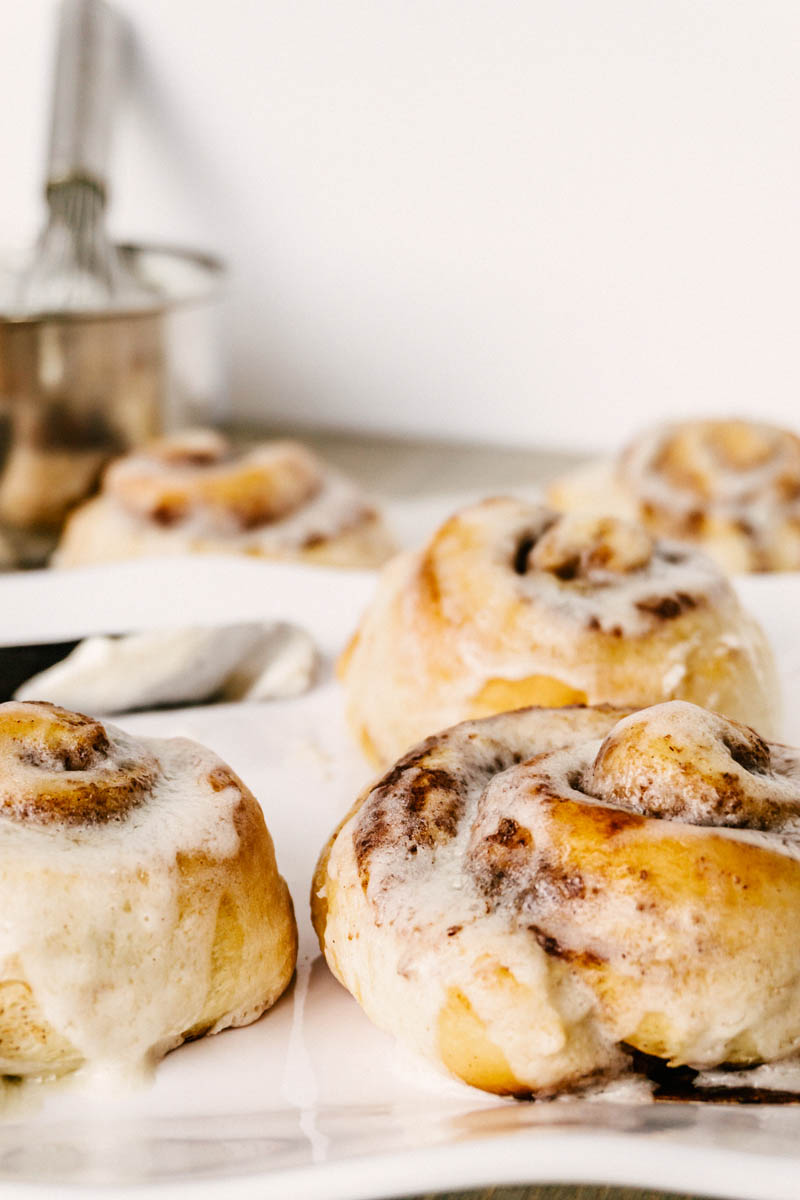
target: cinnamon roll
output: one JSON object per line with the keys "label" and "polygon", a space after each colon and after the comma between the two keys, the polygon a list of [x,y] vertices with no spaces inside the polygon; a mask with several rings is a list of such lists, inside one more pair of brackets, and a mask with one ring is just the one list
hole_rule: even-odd
{"label": "cinnamon roll", "polygon": [[419,745],[361,797],[320,858],[312,890],[312,915],[329,967],[376,1024],[467,1083],[500,1095],[543,1096],[626,1074],[642,1060],[668,1068],[759,1065],[780,1059],[800,1047],[800,751],[766,741],[748,726],[677,700],[627,715],[607,708],[522,710],[460,725]]}
{"label": "cinnamon roll", "polygon": [[651,532],[701,546],[727,570],[734,572],[800,570],[800,437],[788,431],[758,422],[739,420],[696,420],[662,426],[639,435],[614,461],[588,464],[556,481],[549,489],[548,500],[557,508],[568,511],[606,512],[642,521]]}
{"label": "cinnamon roll", "polygon": [[44,703],[10,702],[0,707],[0,1074],[50,1077],[78,1069],[138,1072],[187,1039],[253,1021],[276,1001],[291,979],[296,957],[296,929],[289,892],[277,869],[272,842],[256,800],[237,776],[210,751],[186,739],[137,739],[106,723]]}
{"label": "cinnamon roll", "polygon": [[105,473],[100,495],[75,510],[67,523],[53,561],[60,567],[143,556],[189,552],[231,552],[339,566],[374,566],[384,562],[394,547],[380,517],[354,484],[326,465],[302,444],[288,441],[265,442],[247,450],[235,449],[221,434],[208,430],[194,430],[162,439],[113,463]]}
{"label": "cinnamon roll", "polygon": [[377,762],[389,762],[421,737],[461,720],[532,704],[549,705],[612,703],[638,707],[669,699],[687,699],[773,732],[776,725],[778,687],[773,659],[761,630],[742,609],[729,582],[707,557],[691,549],[655,539],[641,527],[618,519],[563,515],[512,499],[492,499],[458,513],[445,524],[421,552],[400,555],[383,570],[376,597],[340,663],[350,722],[369,755]]}

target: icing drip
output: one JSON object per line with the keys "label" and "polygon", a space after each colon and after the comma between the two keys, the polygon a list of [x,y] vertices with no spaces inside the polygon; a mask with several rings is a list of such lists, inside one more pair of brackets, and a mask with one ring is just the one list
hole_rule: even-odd
{"label": "icing drip", "polygon": [[[616,517],[556,516],[540,509],[537,522],[518,534],[514,559],[519,591],[534,593],[539,601],[559,616],[589,629],[619,637],[639,636],[701,606],[728,588],[715,565],[703,554],[669,542],[654,540],[642,527]],[[520,544],[526,551],[521,559]]]}
{"label": "icing drip", "polygon": [[[323,944],[335,970],[378,1024],[487,1089],[546,1095],[642,1071],[644,1061],[698,1073],[729,1062],[741,1067],[786,1058],[800,1042],[800,995],[796,986],[795,910],[800,899],[800,752],[762,739],[753,730],[688,703],[672,702],[631,714],[595,709],[520,711],[458,726],[420,745],[377,783],[334,842],[327,868]],[[438,1034],[443,1022],[479,1023],[491,1050],[471,1051],[481,1069],[449,1054]]]}
{"label": "icing drip", "polygon": [[182,864],[196,859],[222,863],[238,851],[237,815],[242,805],[242,787],[214,754],[185,739],[135,739],[115,727],[43,704],[0,705],[0,777],[4,799],[0,811],[0,1000],[5,1030],[0,1046],[0,1072],[18,1074],[21,1062],[13,1037],[26,1038],[26,1025],[14,1036],[14,1005],[34,1002],[38,1021],[50,1030],[40,1061],[25,1061],[26,1073],[43,1075],[82,1066],[84,1071],[127,1075],[140,1073],[182,1040],[208,996],[219,896],[210,888],[207,903],[191,903],[184,884]]}

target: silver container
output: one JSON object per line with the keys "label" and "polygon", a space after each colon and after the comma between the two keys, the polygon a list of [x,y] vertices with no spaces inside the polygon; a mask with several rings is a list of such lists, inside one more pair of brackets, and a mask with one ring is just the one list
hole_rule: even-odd
{"label": "silver container", "polygon": [[124,262],[156,299],[146,309],[64,312],[17,316],[3,304],[3,297],[13,297],[19,270],[13,262],[0,269],[0,560],[4,566],[41,564],[52,549],[68,511],[95,489],[104,464],[111,458],[165,430],[189,424],[217,423],[225,414],[224,368],[221,356],[220,315],[224,270],[218,259],[191,251],[147,245],[119,247]]}

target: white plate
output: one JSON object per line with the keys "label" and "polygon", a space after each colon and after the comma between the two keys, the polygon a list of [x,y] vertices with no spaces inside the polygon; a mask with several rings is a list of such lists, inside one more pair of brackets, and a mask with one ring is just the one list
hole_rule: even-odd
{"label": "white plate", "polygon": [[[295,986],[264,1019],[250,1027],[184,1046],[161,1063],[153,1086],[122,1096],[87,1095],[71,1087],[25,1095],[0,1124],[0,1197],[37,1199],[66,1184],[102,1197],[142,1193],[152,1197],[205,1196],[229,1198],[351,1200],[491,1184],[568,1181],[638,1185],[746,1200],[795,1200],[800,1192],[800,1109],[671,1104],[619,1104],[569,1100],[544,1105],[499,1101],[443,1077],[397,1050],[392,1040],[374,1029],[320,960],[308,918],[307,896],[314,859],[332,827],[370,775],[344,729],[339,695],[328,666],[324,680],[307,696],[289,701],[142,714],[119,721],[132,731],[157,735],[186,734],[211,746],[240,773],[262,802],[294,898],[301,932],[301,958]],[[0,579],[0,640],[8,644],[159,625],[287,615],[311,628],[330,656],[347,636],[373,585],[372,576],[223,559],[192,559]],[[792,632],[800,602],[800,576],[743,580],[740,589],[778,647],[787,703],[786,739],[800,741],[800,649]]]}

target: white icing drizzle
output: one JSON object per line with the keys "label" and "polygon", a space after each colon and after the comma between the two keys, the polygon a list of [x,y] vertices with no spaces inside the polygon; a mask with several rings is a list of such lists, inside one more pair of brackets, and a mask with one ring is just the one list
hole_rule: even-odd
{"label": "white icing drizzle", "polygon": [[694,1084],[698,1087],[711,1087],[734,1088],[740,1087],[787,1091],[795,1093],[800,1097],[800,1054],[796,1053],[778,1061],[739,1071],[728,1069],[724,1070],[701,1070]]}
{"label": "white icing drizzle", "polygon": [[309,1142],[313,1163],[326,1161],[329,1137],[320,1130],[318,1123],[318,1089],[316,1077],[306,1043],[304,1031],[308,993],[314,963],[312,959],[306,958],[298,962],[292,1002],[292,1019],[287,1050],[282,1090],[283,1094],[300,1112],[299,1125]]}
{"label": "white icing drizzle", "polygon": [[112,495],[103,493],[102,501],[107,507],[108,518],[113,520],[124,534],[146,531],[150,537],[157,536],[167,552],[172,547],[176,553],[185,548],[187,542],[224,541],[233,550],[245,553],[261,551],[271,554],[300,549],[311,543],[331,539],[354,528],[371,515],[372,511],[359,488],[347,478],[331,468],[324,467],[318,490],[294,511],[279,519],[247,529],[242,529],[233,513],[225,521],[198,508],[173,525],[161,526],[155,521],[131,512]]}
{"label": "white icing drizzle", "polygon": [[[563,1055],[564,1068],[587,1061],[603,1077],[630,1074],[630,1058],[608,1039],[588,985],[579,977],[552,975],[548,954],[527,931],[541,914],[552,916],[554,935],[578,939],[581,948],[619,966],[617,932],[646,920],[654,962],[665,961],[643,982],[642,1009],[675,1009],[680,1023],[684,996],[665,999],[664,990],[677,987],[669,957],[675,952],[669,920],[686,921],[678,907],[658,933],[658,918],[638,914],[635,888],[623,889],[614,900],[599,899],[597,936],[594,941],[564,915],[563,877],[537,877],[532,908],[526,908],[529,877],[509,878],[496,893],[481,884],[474,854],[489,845],[507,818],[531,837],[531,855],[548,862],[548,827],[535,816],[540,790],[546,805],[568,799],[586,806],[659,818],[646,821],[646,836],[685,844],[718,839],[751,844],[769,853],[800,861],[800,752],[773,743],[768,769],[753,771],[738,764],[738,735],[753,754],[762,743],[743,728],[687,703],[673,702],[617,720],[613,714],[590,710],[530,710],[463,724],[431,740],[427,755],[410,756],[404,773],[397,768],[378,786],[339,834],[328,863],[334,896],[346,889],[353,905],[353,924],[326,929],[326,944],[343,981],[357,994],[373,1020],[432,1058],[438,1057],[437,1019],[453,987],[462,991],[519,1080],[542,1078],[543,1067]],[[634,730],[638,720],[656,741],[671,732],[676,746],[690,738],[685,752],[734,792],[737,781],[752,788],[753,802],[772,804],[772,829],[739,828],[717,822],[754,819],[754,814],[732,810],[720,817],[713,803],[708,810],[677,797],[688,814],[675,820],[660,810],[658,794],[630,803],[593,794],[592,765],[602,761],[601,748]],[[715,1029],[698,1027],[687,1000],[695,1066],[724,1061],[728,1042],[749,1018],[735,1009]],[[500,964],[527,992],[528,1015],[523,1022],[497,981],[492,964]],[[451,787],[461,805],[452,835],[436,836],[438,808]],[[361,837],[366,837],[367,886],[364,901],[356,872]],[[593,1089],[597,1098],[609,1098],[608,1084],[601,1079]],[[418,808],[422,797],[434,795],[431,811]],[[755,1073],[747,1071],[746,1085],[763,1086]],[[731,987],[736,988],[736,963],[730,963]],[[639,769],[642,788],[649,785],[645,766]],[[350,927],[353,940],[341,941]]]}
{"label": "white icing drizzle", "polygon": [[[763,632],[742,608],[729,581],[709,558],[696,550],[653,539],[641,527],[618,519],[563,515],[510,498],[495,498],[461,511],[446,522],[422,551],[400,555],[388,565],[342,666],[351,723],[382,760],[390,761],[423,735],[503,704],[553,696],[547,682],[558,685],[577,701],[642,704],[684,697],[749,721],[771,734],[777,732],[780,699],[774,662]],[[530,680],[514,700],[496,686]]]}
{"label": "white icing drizzle", "polygon": [[729,591],[729,585],[713,562],[703,552],[660,538],[652,547],[651,555],[645,563],[629,571],[621,572],[598,568],[592,569],[582,581],[562,580],[549,571],[539,570],[519,576],[519,591],[535,594],[538,602],[552,610],[553,616],[583,627],[594,618],[601,632],[619,630],[622,637],[644,636],[651,631],[658,618],[643,605],[684,594],[697,602],[715,603]]}
{"label": "white icing drizzle", "polygon": [[[557,514],[542,506],[506,499],[487,502],[462,511],[454,519],[463,525],[469,550],[460,552],[475,559],[474,570],[491,571],[496,577],[498,590],[512,589],[520,597],[540,606],[566,627],[592,627],[607,633],[615,630],[622,638],[643,636],[696,605],[726,606],[738,616],[739,607],[730,583],[713,561],[699,549],[667,539],[654,539],[637,524],[620,518],[597,518],[576,514]],[[449,547],[435,543],[425,553],[441,577],[443,593],[453,587],[448,576]],[[733,624],[718,635],[728,647],[742,632]],[[533,544],[523,563],[514,565],[527,539]],[[666,617],[659,615],[658,608],[664,600],[674,610]],[[408,563],[417,569],[417,558]]]}
{"label": "white icing drizzle", "polygon": [[795,570],[800,564],[800,440],[795,433],[758,422],[738,420],[694,420],[659,426],[642,432],[618,456],[582,465],[549,485],[548,494],[556,508],[568,511],[602,512],[644,521],[649,529],[702,546],[729,572]]}
{"label": "white icing drizzle", "polygon": [[[750,542],[756,555],[755,568],[768,566],[773,547],[782,530],[792,525],[800,532],[800,441],[790,432],[756,422],[697,422],[659,426],[642,434],[622,453],[615,467],[618,482],[642,506],[649,506],[677,525],[687,523],[696,515],[711,519],[720,530],[729,529],[734,536]],[[763,454],[735,465],[718,445],[726,431],[740,427],[748,430],[755,444],[763,449]],[[660,460],[671,442],[680,449],[686,466],[697,472],[705,484],[700,491],[687,478],[661,467]],[[757,561],[761,553],[768,556],[762,565]]]}
{"label": "white icing drizzle", "polygon": [[[360,966],[370,978],[369,994],[379,997],[377,1009],[362,999],[372,1020],[436,1060],[437,1017],[450,987],[462,987],[479,1017],[498,1031],[509,1061],[522,1078],[533,1074],[532,1059],[560,1051],[569,1024],[580,1024],[590,1012],[590,999],[570,990],[559,997],[560,1019],[555,1019],[549,999],[548,965],[543,951],[516,936],[507,914],[498,909],[490,911],[464,863],[481,796],[500,759],[509,762],[568,740],[570,725],[589,733],[605,731],[615,718],[589,709],[580,711],[556,710],[504,715],[484,721],[464,723],[438,737],[432,765],[441,764],[456,777],[463,808],[455,836],[413,855],[406,854],[400,830],[391,830],[385,842],[369,855],[368,918],[377,926],[375,942],[362,927],[358,942],[348,942],[348,952],[356,962],[356,973],[343,981],[359,990]],[[524,1029],[511,1022],[498,999],[492,976],[482,979],[474,964],[486,958],[502,963],[520,984],[530,987],[530,996],[548,997],[538,1008],[530,1008]],[[359,818],[358,814],[343,827],[328,864],[332,880],[350,881],[352,840]],[[402,791],[394,802],[388,795],[387,815],[401,814]],[[339,874],[339,848],[343,856],[343,875]]]}
{"label": "white icing drizzle", "polygon": [[[233,818],[241,793],[233,785],[215,792],[207,776],[221,764],[215,755],[187,739],[133,739],[111,725],[105,727],[115,756],[137,760],[144,752],[154,755],[159,766],[156,781],[143,800],[120,817],[95,824],[34,823],[0,816],[0,984],[23,978],[29,983],[44,1020],[69,1041],[84,1063],[83,1072],[138,1076],[180,1041],[194,1013],[200,1014],[209,985],[210,955],[217,917],[216,904],[201,905],[190,917],[179,913],[178,855],[204,853],[221,860],[235,853],[239,844]],[[4,771],[4,786],[13,788],[13,777]],[[0,1071],[16,1069],[0,1057]]]}
{"label": "white icing drizzle", "polygon": [[[743,518],[757,527],[774,521],[776,508],[794,512],[800,519],[800,494],[789,503],[776,485],[784,478],[800,484],[800,443],[794,434],[763,423],[753,422],[698,421],[660,425],[641,433],[624,451],[618,466],[620,476],[636,493],[640,500],[652,502],[686,516],[701,504],[733,521]],[[668,445],[677,442],[684,445],[687,464],[702,474],[709,486],[709,496],[700,496],[688,482],[684,484],[659,469],[659,461]],[[719,444],[727,427],[747,426],[755,443],[761,444],[764,454],[737,465],[728,460]]]}

